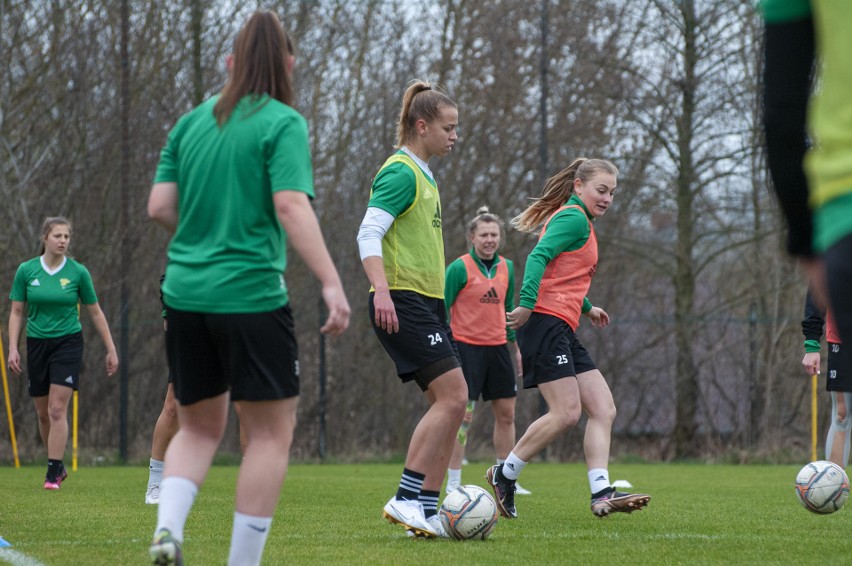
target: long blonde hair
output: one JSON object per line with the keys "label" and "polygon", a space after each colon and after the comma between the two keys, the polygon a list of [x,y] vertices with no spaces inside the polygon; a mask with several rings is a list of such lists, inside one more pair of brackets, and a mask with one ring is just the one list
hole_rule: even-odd
{"label": "long blonde hair", "polygon": [[598,172],[604,172],[614,175],[618,174],[617,168],[609,160],[599,159],[577,158],[567,167],[546,181],[542,194],[539,198],[532,199],[532,204],[523,212],[511,220],[511,225],[520,231],[535,233],[551,214],[561,207],[573,193],[573,189],[575,178],[585,182]]}
{"label": "long blonde hair", "polygon": [[414,128],[417,120],[422,119],[427,122],[431,122],[440,116],[440,108],[445,107],[456,108],[456,104],[445,94],[439,90],[437,86],[421,80],[415,80],[409,85],[404,94],[397,126],[396,143],[395,147],[399,149],[414,136],[415,132]]}

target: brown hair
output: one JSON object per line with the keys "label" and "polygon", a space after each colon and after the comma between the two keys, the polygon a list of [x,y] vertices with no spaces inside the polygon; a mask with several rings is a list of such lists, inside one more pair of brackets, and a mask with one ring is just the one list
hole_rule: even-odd
{"label": "brown hair", "polygon": [[252,15],[239,32],[234,43],[232,72],[213,109],[217,122],[220,126],[227,121],[238,102],[249,93],[257,97],[265,94],[287,105],[292,105],[294,95],[290,75],[287,68],[288,57],[293,53],[292,44],[283,28],[277,15],[271,11],[257,11]]}
{"label": "brown hair", "polygon": [[421,80],[415,80],[409,85],[404,94],[397,127],[396,143],[395,148],[401,148],[410,139],[414,136],[414,126],[420,118],[430,123],[438,117],[442,107],[456,108],[456,104],[445,94],[439,90],[437,86]]}
{"label": "brown hair", "polygon": [[496,223],[499,227],[502,240],[502,235],[505,224],[499,216],[490,212],[488,206],[482,206],[477,211],[477,215],[468,224],[468,234],[472,236],[480,223],[491,222]]}
{"label": "brown hair", "polygon": [[43,255],[46,250],[44,240],[50,233],[54,226],[61,225],[68,226],[70,233],[71,229],[71,224],[65,217],[59,216],[54,217],[47,217],[42,224],[40,244],[38,255]]}
{"label": "brown hair", "polygon": [[604,159],[597,159],[577,158],[570,165],[546,181],[541,197],[534,199],[532,203],[524,212],[512,219],[511,224],[518,230],[528,232],[537,232],[539,227],[552,214],[564,204],[573,193],[574,180],[579,179],[584,182],[600,171],[617,176],[618,171],[614,164]]}

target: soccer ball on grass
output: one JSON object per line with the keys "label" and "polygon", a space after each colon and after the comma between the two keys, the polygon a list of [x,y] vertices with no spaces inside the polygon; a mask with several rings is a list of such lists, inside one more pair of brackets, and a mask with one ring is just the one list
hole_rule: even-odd
{"label": "soccer ball on grass", "polygon": [[797,475],[795,487],[797,496],[801,504],[808,510],[817,514],[829,514],[841,509],[849,495],[849,482],[845,471],[835,463],[828,461],[814,461],[803,467]]}
{"label": "soccer ball on grass", "polygon": [[475,485],[463,485],[449,493],[445,498],[439,510],[439,515],[442,525],[449,536],[457,540],[484,539],[490,534],[497,522],[498,512],[496,504],[491,495],[484,489]]}

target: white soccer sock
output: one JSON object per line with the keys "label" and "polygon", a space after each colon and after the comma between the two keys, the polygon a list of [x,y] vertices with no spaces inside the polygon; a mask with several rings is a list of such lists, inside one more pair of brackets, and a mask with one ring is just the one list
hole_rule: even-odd
{"label": "white soccer sock", "polygon": [[460,469],[448,469],[448,481],[447,479],[448,484],[455,483],[460,484],[461,480],[461,476],[462,470]]}
{"label": "white soccer sock", "polygon": [[611,486],[607,469],[603,468],[596,468],[588,470],[588,476],[591,493],[594,494],[599,492]]}
{"label": "white soccer sock", "polygon": [[235,512],[228,566],[256,566],[260,564],[265,544],[271,525],[272,517],[257,517]]}
{"label": "white soccer sock", "polygon": [[505,478],[512,480],[516,480],[523,469],[528,463],[518,458],[512,451],[506,459],[502,466],[502,473]]}
{"label": "white soccer sock", "polygon": [[198,491],[198,486],[189,479],[178,477],[166,477],[161,483],[160,502],[158,508],[158,519],[156,531],[164,528],[170,530],[172,535],[178,542],[182,542],[184,537],[183,531],[186,520],[191,509]]}
{"label": "white soccer sock", "polygon": [[160,484],[162,480],[162,476],[164,468],[164,462],[151,458],[149,461],[149,476],[148,485],[149,489],[151,486]]}

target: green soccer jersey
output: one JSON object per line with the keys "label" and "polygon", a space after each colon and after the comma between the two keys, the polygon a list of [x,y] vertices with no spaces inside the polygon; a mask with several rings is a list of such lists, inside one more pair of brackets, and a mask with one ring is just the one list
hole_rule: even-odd
{"label": "green soccer jersey", "polygon": [[78,302],[88,305],[98,301],[90,274],[82,264],[66,257],[58,269],[52,272],[48,271],[40,256],[22,263],[17,270],[10,295],[11,301],[26,302],[28,307],[27,322],[27,336],[35,338],[53,338],[70,335],[82,331],[79,319]]}
{"label": "green soccer jersey", "polygon": [[277,218],[272,199],[273,192],[287,190],[303,192],[313,199],[314,192],[307,124],[304,118],[290,107],[265,95],[257,98],[247,96],[238,103],[228,121],[220,128],[212,111],[218,97],[214,97],[181,118],[171,132],[161,156],[154,182],[176,182],[178,187],[178,226],[168,248],[168,263],[163,291],[165,302],[169,307],[184,311],[216,313],[269,312],[287,304],[288,296],[284,278],[286,263],[286,235]]}

